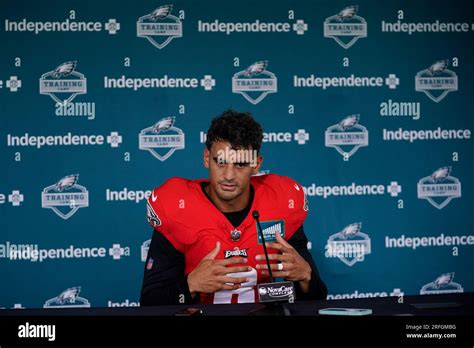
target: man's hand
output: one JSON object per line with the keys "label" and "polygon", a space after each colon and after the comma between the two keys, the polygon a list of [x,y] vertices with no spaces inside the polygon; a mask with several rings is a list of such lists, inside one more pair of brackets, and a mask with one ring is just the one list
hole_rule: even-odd
{"label": "man's hand", "polygon": [[189,274],[187,279],[190,292],[193,298],[197,292],[212,293],[222,290],[234,290],[239,288],[241,284],[250,281],[244,277],[239,278],[226,276],[230,273],[245,272],[252,270],[247,266],[243,266],[227,267],[228,265],[246,263],[248,259],[242,258],[233,258],[222,260],[214,260],[220,250],[220,242],[217,242],[215,247],[209,254],[205,256],[192,272]]}
{"label": "man's hand", "polygon": [[[265,243],[267,248],[276,249],[281,253],[277,254],[269,254],[268,256],[270,261],[279,261],[275,264],[270,264],[272,275],[276,278],[284,278],[290,281],[296,281],[300,282],[300,285],[303,292],[309,292],[309,285],[311,278],[311,267],[308,262],[305,261],[293,247],[282,238],[278,231],[276,235],[277,242],[273,243]],[[264,253],[256,256],[256,261],[262,261],[262,264],[257,264],[255,268],[262,270],[262,275],[269,275],[266,259]]]}

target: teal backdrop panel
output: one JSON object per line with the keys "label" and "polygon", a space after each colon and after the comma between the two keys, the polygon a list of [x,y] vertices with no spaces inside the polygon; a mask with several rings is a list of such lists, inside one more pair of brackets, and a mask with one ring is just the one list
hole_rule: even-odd
{"label": "teal backdrop panel", "polygon": [[[211,0],[162,2],[146,1],[5,0],[0,3],[0,150],[0,308],[31,308],[73,306],[138,306],[146,253],[152,233],[146,221],[146,199],[152,190],[172,176],[199,178],[208,176],[201,162],[206,132],[212,118],[227,109],[251,112],[265,130],[262,171],[290,176],[304,186],[310,209],[304,228],[309,240],[308,246],[329,289],[329,299],[463,292],[474,291],[473,262],[473,97],[474,66],[472,5],[470,1],[327,1],[215,1]],[[158,132],[157,124],[170,127]]]}

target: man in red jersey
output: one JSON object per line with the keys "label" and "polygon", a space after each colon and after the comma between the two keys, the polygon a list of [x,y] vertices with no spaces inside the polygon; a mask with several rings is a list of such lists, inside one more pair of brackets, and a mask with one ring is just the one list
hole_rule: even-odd
{"label": "man in red jersey", "polygon": [[258,303],[256,284],[270,282],[261,236],[257,232],[257,225],[252,213],[258,212],[274,277],[294,282],[296,290],[296,299],[326,299],[327,289],[307,248],[307,239],[303,230],[303,224],[308,212],[307,200],[302,187],[290,178],[273,174],[257,175],[263,159],[259,152],[263,137],[262,128],[249,113],[240,113],[229,110],[213,120],[207,134],[206,147],[204,151],[204,165],[209,171],[209,179],[188,180],[181,178],[172,178],[153,190],[147,202],[147,221],[154,229],[145,267],[140,302],[141,306],[167,304],[192,303]]}

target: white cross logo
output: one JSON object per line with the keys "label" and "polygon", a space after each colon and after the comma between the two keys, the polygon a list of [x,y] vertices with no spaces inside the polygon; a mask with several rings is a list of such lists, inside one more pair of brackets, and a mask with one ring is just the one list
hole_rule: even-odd
{"label": "white cross logo", "polygon": [[112,248],[109,249],[109,255],[113,257],[114,260],[120,260],[121,256],[124,255],[124,248],[121,247],[120,244],[113,244]]}
{"label": "white cross logo", "polygon": [[307,142],[305,141],[309,141],[309,133],[305,133],[307,132],[303,129],[298,129],[298,132],[294,134],[294,140],[298,142],[299,145],[303,145]]}
{"label": "white cross logo", "polygon": [[120,31],[120,23],[116,22],[116,19],[108,19],[110,20],[106,23],[105,24],[105,28],[109,33],[110,34],[116,34],[119,29]]}
{"label": "white cross logo", "polygon": [[8,89],[9,88],[11,92],[17,92],[17,91],[22,85],[21,80],[18,80],[17,76],[10,76],[10,79],[6,81],[6,85]]}
{"label": "white cross logo", "polygon": [[390,293],[390,296],[394,296],[397,297],[405,295],[403,294],[405,293],[401,292],[400,288],[395,288],[394,287],[393,292]]}
{"label": "white cross logo", "polygon": [[385,80],[386,85],[389,86],[390,89],[396,89],[400,82],[398,77],[394,74],[389,74],[389,75]]}
{"label": "white cross logo", "polygon": [[216,83],[215,82],[211,75],[205,75],[204,78],[200,81],[202,88],[203,86],[205,90],[208,91],[212,90]]}
{"label": "white cross logo", "polygon": [[308,29],[308,25],[302,20],[297,20],[296,23],[293,24],[293,30],[296,31],[297,35],[304,35],[305,31],[309,30]]}
{"label": "white cross logo", "polygon": [[21,202],[25,201],[24,200],[24,195],[19,192],[21,191],[17,190],[13,190],[11,194],[8,197],[9,202],[14,206],[20,206]]}
{"label": "white cross logo", "polygon": [[396,181],[392,181],[388,187],[387,185],[387,192],[393,197],[397,197],[400,192],[401,194],[402,188]]}
{"label": "white cross logo", "polygon": [[110,132],[112,133],[108,136],[107,137],[107,144],[108,142],[111,146],[112,147],[116,148],[117,147],[122,143],[122,136],[120,136],[118,132]]}

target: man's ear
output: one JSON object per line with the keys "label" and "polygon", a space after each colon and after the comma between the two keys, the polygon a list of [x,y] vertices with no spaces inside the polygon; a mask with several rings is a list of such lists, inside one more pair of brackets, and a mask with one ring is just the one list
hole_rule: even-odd
{"label": "man's ear", "polygon": [[205,168],[209,168],[210,156],[210,152],[207,148],[207,146],[204,150],[203,157],[203,164]]}
{"label": "man's ear", "polygon": [[259,155],[257,157],[257,163],[255,167],[253,167],[252,172],[253,175],[257,174],[260,170],[263,160],[263,156]]}

